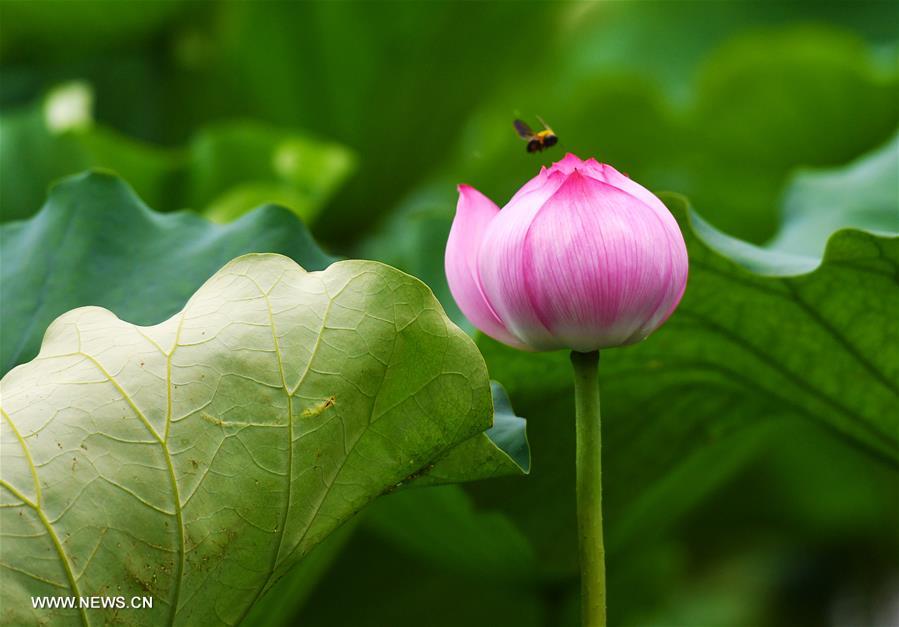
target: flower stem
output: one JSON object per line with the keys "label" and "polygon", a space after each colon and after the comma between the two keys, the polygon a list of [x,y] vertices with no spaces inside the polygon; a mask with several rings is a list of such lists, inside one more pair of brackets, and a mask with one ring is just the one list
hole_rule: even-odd
{"label": "flower stem", "polygon": [[594,351],[587,353],[571,352],[571,359],[574,369],[576,413],[576,484],[580,566],[581,574],[582,627],[606,627],[605,559],[602,518],[601,447],[601,427],[598,376],[599,352]]}

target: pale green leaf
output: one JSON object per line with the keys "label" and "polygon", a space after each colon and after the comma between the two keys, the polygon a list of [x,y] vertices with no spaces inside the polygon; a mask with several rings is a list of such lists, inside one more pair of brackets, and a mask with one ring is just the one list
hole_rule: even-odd
{"label": "pale green leaf", "polygon": [[[485,365],[472,341],[449,321],[429,290],[417,280],[378,262],[344,261],[312,274],[279,255],[247,255],[232,261],[205,283],[179,314],[151,328],[132,325],[97,307],[84,307],[65,314],[50,326],[37,359],[11,370],[2,381],[2,522],[3,606],[13,624],[49,620],[57,624],[88,622],[80,610],[32,610],[31,595],[101,595],[114,582],[116,594],[154,596],[154,610],[117,615],[132,624],[236,624],[268,587],[346,519],[376,497],[491,426],[491,395]],[[115,612],[92,610],[91,622],[114,620]]]}

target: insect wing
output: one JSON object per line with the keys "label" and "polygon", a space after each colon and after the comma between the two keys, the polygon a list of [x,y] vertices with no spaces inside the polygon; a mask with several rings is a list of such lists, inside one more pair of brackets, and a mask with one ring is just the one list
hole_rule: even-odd
{"label": "insect wing", "polygon": [[550,126],[546,123],[544,119],[538,115],[537,118],[539,120],[543,127],[545,131],[549,131],[550,133],[554,133],[553,132]]}
{"label": "insect wing", "polygon": [[530,127],[523,121],[517,118],[513,123],[515,129],[519,136],[525,139],[530,139],[534,137],[534,133]]}

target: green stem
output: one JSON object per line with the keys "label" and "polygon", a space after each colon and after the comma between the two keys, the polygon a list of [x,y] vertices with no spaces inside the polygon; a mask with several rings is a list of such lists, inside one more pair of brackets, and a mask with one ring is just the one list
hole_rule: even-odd
{"label": "green stem", "polygon": [[571,359],[574,369],[576,416],[576,482],[581,588],[582,627],[606,627],[605,559],[602,520],[601,445],[601,427],[598,376],[599,352],[594,351],[589,353],[571,352]]}

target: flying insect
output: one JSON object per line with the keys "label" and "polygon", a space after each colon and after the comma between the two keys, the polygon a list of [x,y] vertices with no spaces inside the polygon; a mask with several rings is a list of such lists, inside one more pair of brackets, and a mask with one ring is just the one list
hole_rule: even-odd
{"label": "flying insect", "polygon": [[517,119],[512,123],[519,136],[527,141],[527,153],[540,152],[553,146],[558,142],[558,138],[552,129],[547,125],[543,119],[538,116],[537,117],[543,126],[543,130],[534,132],[523,120]]}

